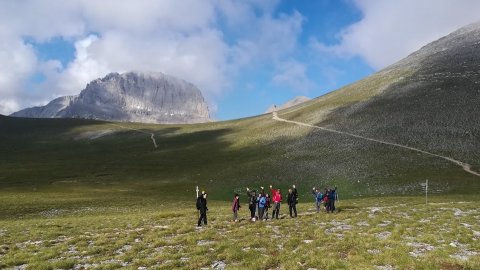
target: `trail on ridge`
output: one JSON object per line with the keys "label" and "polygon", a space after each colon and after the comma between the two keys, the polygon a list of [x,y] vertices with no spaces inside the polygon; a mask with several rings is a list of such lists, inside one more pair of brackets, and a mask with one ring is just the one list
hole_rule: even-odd
{"label": "trail on ridge", "polygon": [[277,112],[272,112],[273,116],[272,119],[277,121],[289,123],[307,127],[318,129],[334,133],[340,134],[357,138],[378,143],[406,149],[422,153],[428,155],[444,159],[461,167],[466,172],[480,177],[480,173],[472,170],[470,164],[457,160],[453,158],[436,154],[412,147],[407,146],[399,144],[371,138],[346,132],[331,129],[300,122],[288,120],[281,118],[278,116]]}
{"label": "trail on ridge", "polygon": [[153,143],[154,147],[154,148],[158,148],[158,146],[154,137],[154,133],[145,132],[145,131],[137,129],[126,127],[116,124],[110,123],[110,125],[111,125],[125,129],[136,131],[145,134],[150,135],[150,137]]}

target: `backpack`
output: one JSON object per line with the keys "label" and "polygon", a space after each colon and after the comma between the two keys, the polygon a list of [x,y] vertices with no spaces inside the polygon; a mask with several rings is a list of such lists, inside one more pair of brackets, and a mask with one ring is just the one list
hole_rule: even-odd
{"label": "backpack", "polygon": [[196,202],[196,206],[197,210],[200,210],[201,206],[201,197],[198,197]]}
{"label": "backpack", "polygon": [[264,208],[266,205],[266,199],[265,197],[261,197],[258,203],[258,205],[260,208]]}

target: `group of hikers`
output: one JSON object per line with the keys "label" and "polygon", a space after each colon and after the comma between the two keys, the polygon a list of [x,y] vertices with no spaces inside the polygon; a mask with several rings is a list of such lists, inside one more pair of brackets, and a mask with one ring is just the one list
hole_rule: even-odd
{"label": "group of hikers", "polygon": [[[270,185],[270,195],[265,191],[264,187],[260,187],[260,191],[250,190],[247,186],[246,190],[246,194],[248,198],[248,206],[250,213],[250,220],[254,222],[258,220],[265,221],[269,219],[279,219],[280,211],[280,207],[283,201],[282,193],[280,189],[274,189],[272,185]],[[312,194],[314,198],[317,212],[318,214],[322,209],[328,213],[333,213],[335,210],[335,201],[338,201],[337,186],[333,189],[325,188],[323,193],[320,189],[314,187],[312,190]],[[207,195],[203,190],[201,194],[197,197],[197,209],[199,212],[198,226],[200,227],[202,224],[207,225],[207,218],[206,214],[208,210],[207,205]],[[287,198],[287,203],[289,210],[289,214],[291,218],[297,217],[297,211],[296,206],[298,203],[298,193],[295,185],[293,185],[288,189]],[[233,217],[234,222],[239,222],[238,213],[241,208],[239,194],[235,193],[232,205]],[[271,215],[269,218],[270,208],[273,208]]]}

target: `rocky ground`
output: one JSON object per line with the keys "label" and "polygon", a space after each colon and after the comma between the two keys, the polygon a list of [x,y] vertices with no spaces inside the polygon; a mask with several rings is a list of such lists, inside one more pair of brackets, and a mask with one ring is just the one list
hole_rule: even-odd
{"label": "rocky ground", "polygon": [[[196,228],[196,214],[190,204],[143,209],[86,208],[76,211],[57,209],[27,215],[14,219],[0,221],[0,268],[15,269],[114,269],[122,267],[129,269],[325,269],[476,269],[480,267],[480,202],[437,197],[427,206],[422,202],[422,198],[399,197],[389,198],[351,200],[338,202],[338,213],[316,213],[312,203],[299,204],[299,218],[293,219],[286,216],[286,205],[282,206],[282,219],[253,223],[245,219],[237,223],[232,223],[229,202],[211,202],[208,227]],[[246,204],[241,211],[241,217],[247,218]],[[172,207],[179,208],[174,212]]]}

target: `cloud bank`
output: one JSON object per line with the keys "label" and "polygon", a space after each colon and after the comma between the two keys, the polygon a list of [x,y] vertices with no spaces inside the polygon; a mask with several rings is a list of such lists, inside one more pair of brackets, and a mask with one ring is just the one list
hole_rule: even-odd
{"label": "cloud bank", "polygon": [[[447,34],[464,25],[480,20],[480,2],[464,0],[424,0],[420,1],[368,0],[352,0],[353,6],[361,11],[362,18],[337,33],[337,44],[327,44],[313,36],[304,37],[302,31],[304,25],[310,21],[301,14],[301,8],[282,13],[279,0],[126,0],[122,1],[112,0],[93,1],[87,0],[28,0],[18,1],[0,0],[0,114],[8,114],[28,106],[44,104],[53,98],[63,95],[78,94],[89,81],[112,72],[124,72],[132,70],[163,72],[192,82],[201,89],[212,107],[216,107],[215,100],[227,91],[237,91],[239,77],[245,72],[270,74],[270,85],[283,87],[302,93],[318,88],[318,78],[341,73],[333,63],[358,56],[374,69],[380,69],[404,57],[426,44]],[[39,54],[35,44],[47,44],[58,38],[74,46],[74,57],[66,62],[55,59],[46,59]]]}
{"label": "cloud bank", "polygon": [[311,46],[321,53],[333,53],[344,57],[360,55],[372,68],[380,69],[405,57],[409,54],[419,49],[424,45],[450,33],[463,26],[480,20],[480,1],[458,0],[404,0],[400,1],[394,0],[354,0],[355,5],[361,10],[363,17],[360,21],[349,26],[338,34],[339,44],[329,45],[312,38]]}
{"label": "cloud bank", "polygon": [[[231,79],[243,68],[258,64],[263,61],[282,63],[296,48],[303,18],[297,11],[290,14],[275,14],[276,0],[253,1],[225,0],[163,0],[128,0],[124,1],[108,0],[97,1],[77,0],[68,1],[52,0],[28,0],[23,1],[0,1],[0,84],[0,113],[7,114],[26,106],[43,104],[54,97],[78,93],[90,81],[111,72],[123,72],[133,70],[162,72],[188,80],[199,86],[211,102],[229,87]],[[75,58],[64,66],[56,59],[40,59],[32,45],[27,42],[25,37],[37,43],[47,43],[59,37],[75,45]],[[31,84],[32,77],[42,77],[41,82]]]}

